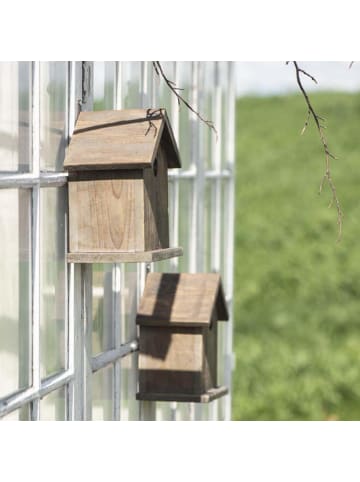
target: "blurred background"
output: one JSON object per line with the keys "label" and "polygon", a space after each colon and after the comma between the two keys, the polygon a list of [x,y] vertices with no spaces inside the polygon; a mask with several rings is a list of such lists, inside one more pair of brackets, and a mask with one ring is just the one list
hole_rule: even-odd
{"label": "blurred background", "polygon": [[325,118],[326,133],[330,150],[338,159],[331,162],[332,175],[344,215],[342,240],[337,244],[338,229],[336,207],[328,208],[332,193],[326,185],[319,197],[319,186],[325,171],[325,161],[319,136],[312,120],[304,135],[300,135],[307,116],[307,108],[296,83],[294,67],[283,62],[237,62],[236,185],[234,347],[236,354],[236,366],[233,378],[233,420],[360,420],[360,256],[358,246],[360,235],[360,199],[359,195],[360,163],[359,121],[360,117],[360,65],[355,62],[349,70],[349,62],[299,62],[299,66],[315,77],[318,85],[304,76],[303,81],[317,114]]}

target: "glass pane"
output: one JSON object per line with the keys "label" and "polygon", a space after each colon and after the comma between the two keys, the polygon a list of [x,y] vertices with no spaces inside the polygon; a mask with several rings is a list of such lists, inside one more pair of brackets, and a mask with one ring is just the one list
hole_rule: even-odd
{"label": "glass pane", "polygon": [[0,421],[29,421],[30,419],[30,404],[25,405],[19,409],[15,410],[11,412],[7,415],[1,418],[0,417]]}
{"label": "glass pane", "polygon": [[137,363],[138,354],[134,353],[121,359],[121,401],[120,405],[121,411],[120,420],[139,420],[139,403],[136,399],[137,385],[137,371],[138,361]]}
{"label": "glass pane", "polygon": [[204,250],[205,260],[204,271],[211,272],[213,267],[214,257],[213,246],[214,248],[214,236],[217,235],[213,232],[214,228],[213,220],[214,220],[213,214],[211,209],[212,205],[213,191],[213,187],[214,181],[210,180],[207,180],[205,185],[204,220]]}
{"label": "glass pane", "polygon": [[92,348],[93,355],[95,355],[114,348],[113,306],[115,301],[114,297],[119,295],[112,290],[112,264],[93,264],[93,303],[92,307],[93,311],[93,325]]}
{"label": "glass pane", "polygon": [[41,232],[40,252],[41,266],[41,301],[40,305],[41,343],[41,376],[44,377],[65,368],[65,328],[66,306],[66,265],[65,258],[66,236],[66,188],[42,188],[40,200],[41,204],[40,212]]}
{"label": "glass pane", "polygon": [[0,397],[3,397],[19,389],[29,386],[29,365],[30,351],[29,347],[31,302],[30,287],[30,194],[28,190],[5,189],[0,191],[0,235],[2,250],[2,255],[0,259],[0,364],[1,368],[0,385]]}
{"label": "glass pane", "polygon": [[179,244],[183,249],[184,254],[179,259],[179,271],[184,272],[189,271],[190,265],[190,260],[192,255],[191,250],[195,250],[195,242],[191,240],[192,205],[193,205],[192,199],[193,195],[193,181],[182,179],[179,183]]}
{"label": "glass pane", "polygon": [[122,102],[123,108],[138,108],[140,104],[141,100],[140,91],[141,67],[141,62],[122,62],[121,66],[122,80]]}
{"label": "glass pane", "polygon": [[113,417],[113,366],[109,366],[93,374],[92,381],[92,393],[93,397],[92,414],[92,420],[97,420],[110,421]]}
{"label": "glass pane", "polygon": [[65,395],[66,391],[65,387],[60,388],[60,389],[53,391],[43,398],[40,403],[40,420],[45,421],[64,421],[66,418],[66,397]]}
{"label": "glass pane", "polygon": [[107,62],[94,62],[94,110],[102,110],[113,109],[114,105],[115,97],[115,62],[105,61]]}
{"label": "glass pane", "polygon": [[0,171],[14,171],[25,172],[29,170],[31,122],[31,98],[30,94],[31,84],[31,62],[0,62]]}
{"label": "glass pane", "polygon": [[40,62],[40,156],[41,170],[60,171],[63,169],[63,163],[65,155],[66,140],[67,96],[68,72],[68,62]]}
{"label": "glass pane", "polygon": [[[219,134],[221,126],[217,125],[215,117],[215,107],[214,84],[216,78],[215,75],[215,62],[203,62],[201,68],[202,77],[201,80],[201,84],[203,87],[201,93],[201,103],[200,107],[202,116],[206,119],[215,123],[215,128]],[[216,133],[203,123],[200,122],[202,148],[204,151],[204,155],[205,165],[207,169],[211,169],[211,162],[214,155],[212,148],[216,149],[220,139],[216,140]]]}
{"label": "glass pane", "polygon": [[[179,123],[179,150],[183,169],[188,169],[191,163],[191,152],[192,126],[193,128],[192,121],[193,115],[186,106],[182,105],[179,112],[180,116]],[[178,62],[179,76],[179,87],[183,89],[181,92],[182,97],[192,104],[191,93],[191,70],[192,72],[191,62]]]}
{"label": "glass pane", "polygon": [[[153,77],[154,75],[155,82],[159,87],[159,99],[160,97],[159,106],[160,106],[165,108],[170,119],[171,119],[171,115],[172,97],[174,95],[164,81],[159,82],[159,79],[155,71]],[[176,68],[175,70],[176,62],[164,62],[166,61],[160,63],[163,70],[168,79],[175,83],[176,83]]]}

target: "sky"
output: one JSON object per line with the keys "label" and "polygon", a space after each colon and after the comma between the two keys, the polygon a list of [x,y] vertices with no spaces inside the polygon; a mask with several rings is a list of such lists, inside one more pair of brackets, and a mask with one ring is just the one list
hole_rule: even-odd
{"label": "sky", "polygon": [[[298,92],[294,67],[291,62],[287,66],[285,61],[281,62],[270,61],[266,62],[257,62],[236,62],[236,92],[237,96],[251,95],[278,95],[293,92]],[[310,74],[317,80],[318,84],[316,84],[310,79],[303,76],[303,84],[307,91],[338,90],[352,92],[360,90],[360,63],[354,62],[351,68],[349,69],[350,62],[307,61],[298,61],[298,65]]]}

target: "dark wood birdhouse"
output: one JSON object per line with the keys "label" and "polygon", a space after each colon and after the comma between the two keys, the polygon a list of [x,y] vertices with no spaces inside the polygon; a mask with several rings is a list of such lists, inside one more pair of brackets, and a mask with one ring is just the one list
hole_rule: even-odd
{"label": "dark wood birdhouse", "polygon": [[217,387],[217,321],[228,320],[228,313],[222,287],[220,275],[213,273],[180,274],[148,273],[144,291],[137,314],[136,321],[140,328],[139,353],[139,391],[136,399],[145,400],[202,402],[208,402],[227,393],[227,387]]}
{"label": "dark wood birdhouse", "polygon": [[164,109],[155,110],[136,109],[130,110],[80,112],[63,167],[69,171],[69,248],[68,260],[73,262],[152,261],[182,254],[181,248],[169,249],[168,188],[168,169],[181,167],[179,153],[170,124]]}

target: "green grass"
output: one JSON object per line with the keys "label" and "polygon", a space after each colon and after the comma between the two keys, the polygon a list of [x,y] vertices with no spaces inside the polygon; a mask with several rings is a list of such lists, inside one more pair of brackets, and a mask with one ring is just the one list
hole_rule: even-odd
{"label": "green grass", "polygon": [[244,98],[237,101],[237,155],[235,277],[235,336],[236,368],[233,378],[233,420],[360,420],[360,169],[360,95],[333,93],[310,95],[317,113],[326,118],[327,134],[330,149],[339,159],[332,162],[332,174],[344,214],[342,242],[337,244],[337,216],[335,208],[327,208],[332,195],[327,187],[319,197],[318,190],[324,171],[324,155],[315,127],[311,122],[304,136],[300,135],[306,116],[306,108],[301,95],[265,98]]}

